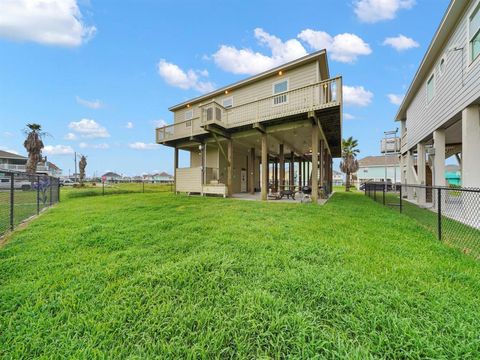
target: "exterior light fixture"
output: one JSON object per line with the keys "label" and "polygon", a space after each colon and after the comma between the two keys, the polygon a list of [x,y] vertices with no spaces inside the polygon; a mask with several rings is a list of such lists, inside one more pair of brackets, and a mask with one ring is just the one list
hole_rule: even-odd
{"label": "exterior light fixture", "polygon": [[279,76],[283,75],[283,71],[280,70],[278,73]]}
{"label": "exterior light fixture", "polygon": [[187,108],[190,108],[190,104],[187,104]]}
{"label": "exterior light fixture", "polygon": [[227,90],[225,90],[225,94],[228,94],[230,92]]}

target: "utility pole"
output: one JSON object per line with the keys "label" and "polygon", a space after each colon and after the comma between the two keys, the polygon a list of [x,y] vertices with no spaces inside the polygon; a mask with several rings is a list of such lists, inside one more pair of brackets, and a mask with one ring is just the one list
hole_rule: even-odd
{"label": "utility pole", "polygon": [[77,155],[75,151],[74,153],[74,157],[75,167],[75,171],[74,175],[75,179],[75,184],[77,181]]}

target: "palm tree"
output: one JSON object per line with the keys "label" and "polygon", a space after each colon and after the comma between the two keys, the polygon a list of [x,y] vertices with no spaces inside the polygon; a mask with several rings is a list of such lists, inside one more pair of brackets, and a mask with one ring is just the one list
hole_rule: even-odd
{"label": "palm tree", "polygon": [[82,155],[81,154],[81,158],[79,162],[79,172],[80,186],[83,186],[83,184],[85,176],[85,169],[87,165],[86,156]]}
{"label": "palm tree", "polygon": [[44,146],[42,139],[42,137],[46,134],[42,132],[41,125],[35,123],[31,123],[26,125],[26,129],[24,131],[26,135],[26,139],[24,142],[24,146],[28,154],[28,158],[26,166],[26,172],[32,175],[36,173],[37,165],[42,159],[42,150]]}
{"label": "palm tree", "polygon": [[350,137],[342,140],[342,160],[340,164],[340,170],[346,174],[346,191],[350,191],[350,180],[351,174],[356,172],[359,166],[356,157],[359,152],[358,145],[358,141],[352,138],[354,137]]}

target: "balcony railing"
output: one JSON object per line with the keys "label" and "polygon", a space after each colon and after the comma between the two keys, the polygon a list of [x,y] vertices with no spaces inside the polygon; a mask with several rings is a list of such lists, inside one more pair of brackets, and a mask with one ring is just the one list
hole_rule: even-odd
{"label": "balcony railing", "polygon": [[170,140],[179,139],[206,133],[202,126],[211,123],[221,124],[225,128],[231,128],[266,121],[273,119],[307,112],[340,105],[342,101],[342,77],[337,77],[331,79],[304,86],[288,91],[247,102],[231,108],[225,108],[214,100],[200,105],[200,116],[192,119],[157,128],[156,137],[158,143]]}

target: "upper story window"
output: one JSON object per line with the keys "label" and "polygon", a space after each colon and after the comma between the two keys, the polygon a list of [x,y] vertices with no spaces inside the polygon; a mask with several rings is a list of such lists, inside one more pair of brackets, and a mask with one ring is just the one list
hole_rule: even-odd
{"label": "upper story window", "polygon": [[193,109],[185,111],[184,115],[186,123],[185,122],[186,127],[190,127],[192,125],[193,113]]}
{"label": "upper story window", "polygon": [[288,96],[286,92],[288,92],[289,88],[289,83],[288,79],[283,79],[285,80],[278,81],[274,83],[272,88],[273,90],[273,95],[278,95],[273,97],[273,105],[277,105],[285,103],[289,102],[288,101]]}
{"label": "upper story window", "polygon": [[433,98],[435,95],[435,79],[434,74],[432,74],[427,81],[427,103],[431,103],[430,102]]}
{"label": "upper story window", "polygon": [[469,19],[469,37],[470,57],[470,61],[473,62],[480,54],[480,2],[471,15]]}
{"label": "upper story window", "polygon": [[226,98],[222,100],[222,106],[225,108],[232,108],[233,106],[233,97],[228,97],[230,98]]}

